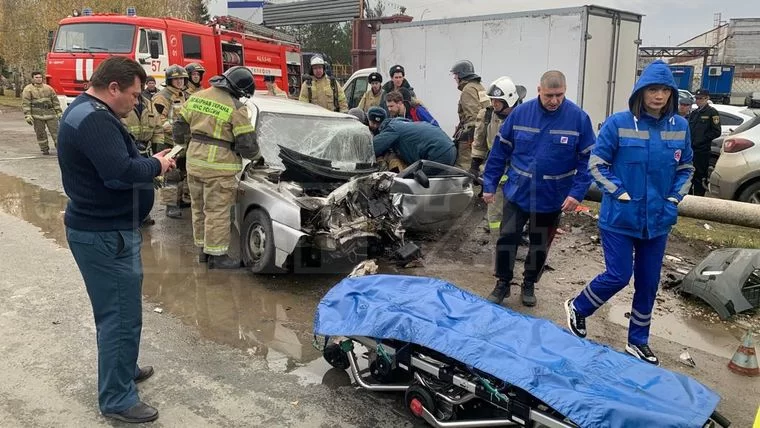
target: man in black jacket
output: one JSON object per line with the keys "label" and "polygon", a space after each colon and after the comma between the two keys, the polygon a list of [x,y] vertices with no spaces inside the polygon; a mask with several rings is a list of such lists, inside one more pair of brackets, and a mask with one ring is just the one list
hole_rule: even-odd
{"label": "man in black jacket", "polygon": [[709,91],[704,89],[699,89],[695,94],[696,103],[698,108],[691,113],[688,118],[691,137],[691,143],[694,153],[693,164],[695,168],[695,172],[692,181],[692,189],[690,193],[697,196],[704,196],[709,178],[707,175],[711,150],[711,144],[712,140],[720,136],[721,132],[720,116],[717,110],[709,104]]}

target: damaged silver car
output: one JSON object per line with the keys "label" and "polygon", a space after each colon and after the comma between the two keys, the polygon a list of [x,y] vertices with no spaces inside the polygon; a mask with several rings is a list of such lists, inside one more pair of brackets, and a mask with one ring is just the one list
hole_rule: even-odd
{"label": "damaged silver car", "polygon": [[473,176],[461,169],[426,161],[417,162],[398,174],[378,171],[370,130],[352,116],[329,111],[317,106],[274,97],[256,97],[248,102],[262,157],[248,163],[241,174],[234,219],[239,238],[243,262],[255,273],[285,271],[327,258],[347,258],[352,262],[394,250],[398,259],[409,260],[420,256],[419,248],[405,239],[406,230],[443,227],[461,217],[473,198]]}

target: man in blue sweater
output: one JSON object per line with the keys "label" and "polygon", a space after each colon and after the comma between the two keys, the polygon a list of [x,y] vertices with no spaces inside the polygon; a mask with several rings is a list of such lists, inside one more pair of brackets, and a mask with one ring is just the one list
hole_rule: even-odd
{"label": "man in blue sweater", "polygon": [[82,275],[91,301],[97,331],[99,408],[105,416],[126,422],[137,423],[152,421],[158,417],[158,411],[139,400],[135,384],[153,375],[153,367],[139,368],[137,364],[142,323],[141,290],[143,277],[140,249],[142,238],[138,228],[151,209],[154,201],[153,179],[175,167],[174,160],[165,157],[168,149],[149,158],[142,157],[127,130],[120,122],[136,105],[147,77],[141,65],[126,57],[110,57],[101,63],[92,76],[89,89],[75,99],[62,116],[59,133],[58,154],[64,189],[70,200],[66,209],[64,218],[69,246]]}
{"label": "man in blue sweater", "polygon": [[385,111],[378,107],[371,107],[367,113],[370,120],[370,129],[377,132],[373,139],[373,143],[376,156],[381,156],[391,150],[396,153],[406,165],[410,165],[419,160],[428,160],[448,165],[453,165],[456,159],[456,149],[452,140],[441,128],[426,122],[413,122],[403,118],[386,119]]}
{"label": "man in blue sweater", "polygon": [[534,292],[535,284],[540,278],[562,211],[574,211],[587,192],[591,179],[588,170],[588,163],[595,137],[589,116],[578,106],[565,98],[566,84],[565,76],[560,71],[547,71],[541,79],[537,98],[521,104],[508,116],[495,140],[484,171],[483,198],[486,203],[493,203],[498,184],[506,168],[508,179],[503,189],[505,202],[496,253],[496,285],[488,299],[498,304],[509,295],[516,253],[524,226],[528,221],[530,246],[524,269],[522,289],[522,304],[533,307],[537,302]]}

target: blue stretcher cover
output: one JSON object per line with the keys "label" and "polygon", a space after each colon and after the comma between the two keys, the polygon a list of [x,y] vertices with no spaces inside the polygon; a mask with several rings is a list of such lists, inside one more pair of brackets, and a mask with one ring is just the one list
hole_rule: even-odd
{"label": "blue stretcher cover", "polygon": [[520,388],[549,405],[581,427],[701,427],[715,409],[719,400],[718,395],[692,378],[654,366],[602,345],[576,337],[549,321],[521,314],[491,303],[442,280],[423,277],[387,275],[371,275],[357,278],[347,278],[331,289],[319,303],[315,319],[315,334],[326,336],[362,336],[411,342],[434,350]]}

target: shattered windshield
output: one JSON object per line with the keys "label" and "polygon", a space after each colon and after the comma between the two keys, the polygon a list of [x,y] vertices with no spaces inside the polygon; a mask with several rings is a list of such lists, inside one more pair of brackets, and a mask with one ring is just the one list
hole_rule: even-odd
{"label": "shattered windshield", "polygon": [[356,169],[356,164],[375,164],[375,159],[371,133],[367,127],[360,122],[351,118],[333,117],[323,117],[268,113],[260,114],[256,131],[261,153],[267,165],[280,169],[285,169],[280,154],[280,146],[319,160],[330,162],[333,168],[349,171]]}
{"label": "shattered windshield", "polygon": [[122,53],[128,53],[132,51],[135,31],[135,25],[108,23],[81,23],[61,25],[58,31],[54,48],[54,52]]}

